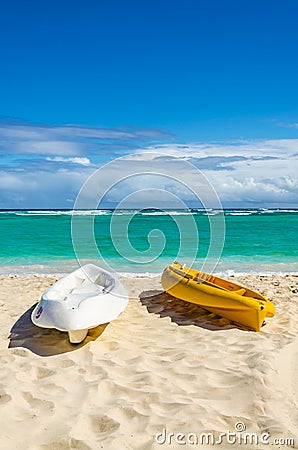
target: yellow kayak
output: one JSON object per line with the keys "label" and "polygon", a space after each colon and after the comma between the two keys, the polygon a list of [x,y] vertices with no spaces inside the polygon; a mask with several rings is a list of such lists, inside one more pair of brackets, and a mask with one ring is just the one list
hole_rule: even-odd
{"label": "yellow kayak", "polygon": [[273,317],[275,313],[275,307],[268,299],[259,293],[245,287],[218,277],[194,270],[190,268],[183,266],[177,262],[175,262],[165,268],[161,280],[163,289],[173,296],[188,302],[197,304],[211,312],[245,326],[254,331],[259,331],[266,317]]}

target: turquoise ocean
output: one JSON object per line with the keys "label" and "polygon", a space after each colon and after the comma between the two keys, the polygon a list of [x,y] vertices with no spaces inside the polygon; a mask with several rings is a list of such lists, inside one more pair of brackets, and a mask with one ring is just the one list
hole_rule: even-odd
{"label": "turquoise ocean", "polygon": [[[0,211],[0,274],[42,274],[67,273],[78,267],[77,256],[80,263],[93,262],[123,274],[156,274],[161,272],[166,265],[176,259],[183,263],[194,263],[200,270],[207,257],[214,266],[214,272],[219,274],[268,273],[298,273],[298,210],[277,209],[273,210],[264,209],[226,210],[222,213],[211,210],[206,211],[193,209],[164,211],[156,210],[99,210],[93,211],[47,210],[30,210]],[[209,253],[211,239],[213,239],[213,250]],[[198,235],[193,234],[196,227]],[[91,239],[89,229],[93,230]],[[75,226],[75,240],[73,232]]]}

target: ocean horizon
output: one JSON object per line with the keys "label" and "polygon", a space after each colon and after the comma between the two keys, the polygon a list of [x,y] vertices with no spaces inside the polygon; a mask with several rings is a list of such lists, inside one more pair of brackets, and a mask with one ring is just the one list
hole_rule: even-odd
{"label": "ocean horizon", "polygon": [[[237,208],[220,211],[215,209],[204,210],[199,208],[158,210],[153,208],[141,210],[127,209],[123,210],[113,209],[84,210],[62,209],[26,209],[0,210],[0,237],[1,241],[0,262],[0,274],[24,275],[31,274],[47,275],[68,273],[83,263],[92,262],[126,276],[139,275],[154,276],[161,272],[166,265],[178,258],[181,263],[192,264],[200,269],[207,257],[213,264],[215,273],[225,275],[239,275],[248,273],[269,274],[298,273],[298,253],[296,241],[298,224],[298,210],[285,208]],[[225,228],[223,249],[218,248],[217,256],[208,253],[211,236],[210,222],[220,216],[223,217]],[[79,263],[77,259],[78,249],[73,247],[72,232],[74,222],[84,229],[86,221],[94,226],[94,240],[98,250],[98,255],[83,234],[79,246]],[[189,230],[190,220],[198,228],[198,243]]]}

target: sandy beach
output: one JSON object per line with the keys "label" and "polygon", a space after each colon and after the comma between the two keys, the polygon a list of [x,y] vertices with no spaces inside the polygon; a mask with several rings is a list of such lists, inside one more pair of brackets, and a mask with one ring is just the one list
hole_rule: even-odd
{"label": "sandy beach", "polygon": [[[228,431],[242,433],[266,434],[270,444],[259,442],[240,446],[247,449],[286,448],[298,448],[298,388],[297,384],[298,354],[298,275],[271,275],[263,276],[252,275],[237,277],[238,282],[257,290],[272,300],[276,307],[276,316],[263,327],[260,333],[247,331],[198,307],[173,298],[162,291],[159,278],[138,277],[121,279],[130,294],[129,304],[124,313],[114,322],[94,329],[80,346],[69,345],[67,334],[58,331],[37,328],[31,323],[30,314],[43,291],[56,281],[59,277],[25,276],[0,276],[0,304],[1,308],[0,351],[1,358],[0,401],[1,409],[0,448],[7,450],[25,450],[104,449],[109,450],[175,448],[212,448],[205,440],[202,445],[195,444],[195,439],[201,439],[201,433],[211,433],[218,440],[220,434]],[[225,435],[221,443],[213,446],[223,449],[240,447],[227,442]]]}

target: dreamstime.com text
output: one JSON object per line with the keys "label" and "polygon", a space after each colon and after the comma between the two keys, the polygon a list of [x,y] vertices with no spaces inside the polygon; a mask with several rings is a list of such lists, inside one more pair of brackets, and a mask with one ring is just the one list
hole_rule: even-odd
{"label": "dreamstime.com text", "polygon": [[209,432],[195,433],[191,432],[186,434],[179,432],[169,432],[165,428],[160,432],[155,435],[155,441],[160,445],[168,444],[167,445],[177,444],[182,446],[185,445],[219,445],[224,444],[237,445],[270,445],[294,447],[294,439],[290,437],[273,437],[267,432],[259,433],[246,432],[246,425],[242,422],[237,422],[234,427],[236,429],[233,431],[228,430],[224,432],[216,433]]}

